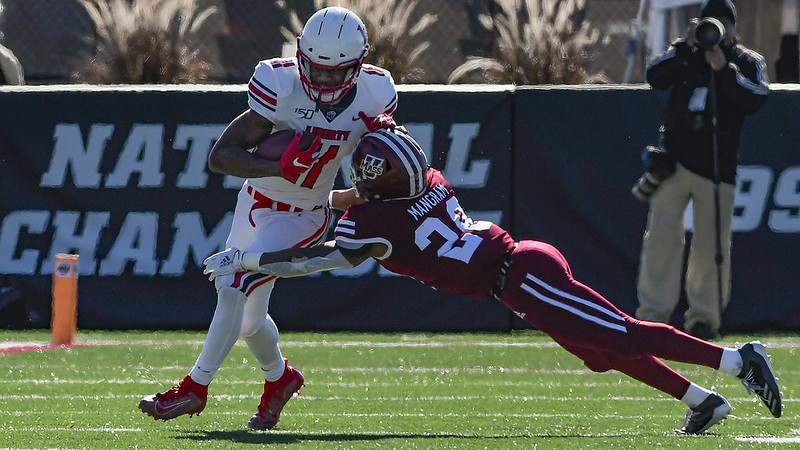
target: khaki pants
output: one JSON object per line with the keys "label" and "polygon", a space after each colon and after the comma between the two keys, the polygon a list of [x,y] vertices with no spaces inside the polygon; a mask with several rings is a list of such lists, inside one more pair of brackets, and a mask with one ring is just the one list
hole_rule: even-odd
{"label": "khaki pants", "polygon": [[[717,279],[715,206],[713,181],[689,171],[679,164],[676,173],[661,184],[651,198],[646,230],[644,234],[637,288],[640,307],[636,310],[636,318],[667,323],[679,300],[685,238],[684,221],[689,200],[693,201],[693,233],[686,272],[686,294],[689,307],[685,314],[684,329],[690,329],[696,322],[705,322],[716,332],[721,324]],[[735,186],[720,182],[720,241],[723,260],[721,269],[722,275],[723,306],[728,304],[730,293],[730,263],[731,227]]]}

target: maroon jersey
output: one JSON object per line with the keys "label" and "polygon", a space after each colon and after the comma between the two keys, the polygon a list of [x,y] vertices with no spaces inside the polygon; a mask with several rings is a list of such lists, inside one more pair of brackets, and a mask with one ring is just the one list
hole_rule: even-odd
{"label": "maroon jersey", "polygon": [[358,248],[367,244],[380,242],[389,246],[386,254],[378,258],[378,262],[390,271],[416,279],[436,289],[479,298],[487,297],[500,272],[501,267],[515,247],[514,239],[503,229],[489,222],[471,220],[459,204],[451,187],[438,170],[429,169],[427,175],[427,186],[424,194],[414,199],[398,199],[370,202],[349,207],[335,228],[336,243],[342,248]]}

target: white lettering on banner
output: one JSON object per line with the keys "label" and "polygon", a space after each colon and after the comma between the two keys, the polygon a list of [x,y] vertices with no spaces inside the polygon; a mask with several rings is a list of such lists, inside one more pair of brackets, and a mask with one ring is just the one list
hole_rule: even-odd
{"label": "white lettering on banner", "polygon": [[[769,204],[769,195],[774,177],[772,169],[765,166],[739,166],[738,170],[735,203],[735,213],[732,228],[734,232],[746,232],[755,230],[761,225]],[[768,226],[771,231],[777,233],[800,233],[800,166],[789,166],[778,175],[772,197],[774,206],[768,214]]]}
{"label": "white lettering on banner", "polygon": [[[40,178],[40,187],[63,187],[65,182],[67,171],[71,170],[74,186],[81,188],[99,188],[102,180],[100,165],[108,142],[113,134],[115,127],[110,124],[92,124],[85,145],[79,125],[59,123],[55,126],[53,149],[48,170]],[[114,168],[105,181],[105,188],[125,188],[135,172],[139,174],[138,187],[163,187],[165,175],[160,169],[164,150],[164,126],[160,124],[132,124]],[[207,185],[206,159],[211,148],[226,125],[222,124],[211,124],[195,125],[179,124],[176,128],[173,149],[178,150],[188,150],[189,154],[182,172],[177,176],[176,185],[180,188],[202,189]],[[242,180],[235,177],[225,177],[224,188],[235,189],[241,188]]]}
{"label": "white lettering on banner", "polygon": [[485,159],[471,161],[471,168],[467,170],[469,149],[472,141],[479,133],[480,123],[466,123],[464,124],[453,124],[450,132],[451,146],[447,158],[447,162],[443,174],[446,179],[451,181],[452,186],[478,188],[486,186],[488,180],[489,170],[491,164],[489,160]]}
{"label": "white lettering on banner", "polygon": [[738,166],[737,171],[736,189],[734,203],[734,215],[731,228],[735,232],[746,232],[755,230],[760,226],[773,178],[772,170],[765,166]]}
{"label": "white lettering on banner", "polygon": [[[81,213],[74,211],[57,211],[52,222],[54,231],[49,254],[42,262],[40,269],[40,274],[52,274],[55,256],[59,253],[67,253],[74,252],[80,254],[79,275],[94,275],[97,246],[103,229],[109,225],[110,212],[93,212]],[[79,221],[83,216],[83,230],[79,235],[77,230]]]}
{"label": "white lettering on banner", "polygon": [[168,258],[161,266],[159,273],[164,276],[180,276],[184,275],[190,252],[194,255],[194,262],[197,267],[202,267],[203,259],[224,247],[233,219],[233,212],[228,212],[207,236],[199,212],[178,213],[173,222],[175,234]]}
{"label": "white lettering on banner", "polygon": [[108,176],[105,184],[106,188],[123,188],[127,187],[133,173],[140,173],[138,187],[143,188],[153,188],[162,187],[165,176],[161,169],[161,163],[163,151],[163,141],[164,129],[163,125],[155,125],[133,124],[130,132],[114,169]]}
{"label": "white lettering on banner", "polygon": [[[200,189],[206,186],[208,177],[207,166],[207,160],[210,149],[224,130],[226,125],[215,124],[205,125],[180,125],[176,130],[173,148],[177,150],[189,150],[187,161],[183,171],[178,175],[176,184],[178,188],[191,189]],[[191,140],[192,145],[188,146]],[[241,181],[237,188],[241,186]]]}
{"label": "white lettering on banner", "polygon": [[[0,224],[0,273],[52,275],[54,257],[58,253],[76,252],[82,255],[79,274],[83,276],[121,276],[130,265],[134,276],[184,276],[191,257],[195,267],[201,267],[204,257],[223,248],[232,219],[232,212],[227,213],[207,234],[199,211],[177,212],[172,223],[174,233],[166,260],[159,260],[156,256],[165,252],[158,249],[159,225],[165,223],[156,211],[128,212],[122,221],[113,219],[111,211],[59,211],[21,210],[8,212]],[[187,154],[182,169],[175,176],[174,187],[180,189],[203,189],[208,185],[207,155],[227,124],[177,124],[173,140],[166,136],[164,124],[132,123],[126,135],[113,140],[123,143],[110,172],[103,173],[103,160],[110,141],[125,128],[115,124],[95,123],[83,129],[76,123],[57,123],[53,132],[53,146],[48,167],[38,182],[41,188],[62,188],[70,181],[75,187],[90,189],[167,188],[171,185],[162,167],[166,151],[181,151]],[[491,162],[487,159],[469,160],[471,145],[480,130],[480,123],[451,124],[449,135],[451,141],[444,170],[454,187],[481,188],[486,186]],[[431,123],[406,124],[432,160],[434,128]],[[397,276],[373,262],[348,271],[336,271],[335,275],[356,276],[377,270],[379,276]],[[35,235],[48,235],[52,232],[49,250],[23,247]],[[226,175],[223,179],[223,189],[239,189],[243,179]],[[502,211],[473,211],[475,215],[497,222],[502,219]],[[106,254],[99,254],[100,241],[113,242]],[[110,223],[121,223],[118,229],[110,228]]]}
{"label": "white lettering on banner", "polygon": [[[48,254],[39,266],[39,275],[52,274],[54,256],[59,253],[75,252],[81,255],[79,275],[120,276],[129,262],[133,264],[133,274],[141,276],[152,276],[156,274],[157,261],[155,257],[157,248],[156,240],[159,215],[155,212],[132,212],[127,214],[122,226],[109,252],[100,263],[98,272],[97,248],[104,229],[108,228],[111,212],[94,212],[56,211],[50,224],[55,229]],[[163,276],[181,276],[185,274],[190,252],[196,267],[202,267],[202,262],[205,257],[224,248],[233,215],[230,211],[216,224],[210,233],[206,234],[199,212],[176,213],[173,223],[174,232],[168,258],[163,262],[158,273]],[[15,274],[36,274],[40,251],[32,249],[24,249],[15,257],[22,232],[31,235],[43,234],[47,230],[50,217],[50,211],[13,211],[2,220],[0,231],[0,273]],[[83,230],[78,232],[78,226],[82,222]]]}
{"label": "white lettering on banner", "polygon": [[[734,204],[734,213],[731,226],[732,232],[752,232],[761,226],[769,205],[769,195],[775,178],[772,169],[766,166],[747,166],[739,165],[737,169],[737,174]],[[768,228],[775,233],[800,233],[800,166],[792,166],[783,170],[778,177],[773,195],[773,209],[768,212]],[[685,230],[691,232],[693,228],[693,206],[690,201],[685,220]]]}
{"label": "white lettering on banner", "polygon": [[89,135],[85,147],[80,128],[78,124],[56,124],[54,132],[54,144],[48,171],[40,178],[40,187],[60,187],[64,185],[68,166],[71,167],[73,183],[76,187],[93,188],[99,187],[101,181],[100,164],[107,141],[111,138],[114,128],[112,124],[95,124],[90,127]]}
{"label": "white lettering on banner", "polygon": [[40,251],[31,249],[22,250],[19,257],[15,257],[21,230],[25,228],[29,234],[39,234],[45,231],[50,215],[49,211],[39,211],[20,210],[11,212],[3,218],[0,234],[0,273],[11,274],[35,274]]}
{"label": "white lettering on banner", "polygon": [[776,207],[786,208],[784,209],[774,209],[770,212],[769,221],[769,225],[770,229],[778,233],[800,233],[800,166],[796,166],[785,169],[782,173],[777,182],[773,198]]}

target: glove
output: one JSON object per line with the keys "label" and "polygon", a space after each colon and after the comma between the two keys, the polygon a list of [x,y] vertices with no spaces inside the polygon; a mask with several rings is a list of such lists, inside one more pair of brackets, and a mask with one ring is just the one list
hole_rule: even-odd
{"label": "glove", "polygon": [[365,124],[369,132],[373,132],[382,129],[392,130],[398,127],[393,117],[387,114],[383,113],[373,117],[366,115],[363,111],[359,111],[358,116]]}
{"label": "glove", "polygon": [[246,270],[243,264],[243,257],[245,253],[234,247],[232,247],[207,257],[203,262],[205,266],[203,274],[209,275],[209,280],[211,281],[220,276],[232,274]]}
{"label": "glove", "polygon": [[319,150],[321,147],[321,138],[317,135],[307,150],[303,151],[299,149],[299,144],[303,134],[299,131],[295,133],[294,137],[285,150],[279,162],[281,170],[281,176],[290,181],[295,182],[299,176],[309,169],[319,155]]}

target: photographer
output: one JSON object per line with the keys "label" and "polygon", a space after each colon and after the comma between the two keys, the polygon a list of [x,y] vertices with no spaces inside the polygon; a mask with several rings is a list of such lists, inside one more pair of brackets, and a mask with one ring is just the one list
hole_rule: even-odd
{"label": "photographer", "polygon": [[730,246],[738,146],[745,116],[756,113],[765,103],[769,89],[763,56],[737,43],[735,34],[736,12],[731,0],[707,0],[701,8],[701,20],[692,19],[685,38],[679,39],[647,65],[647,80],[654,89],[669,91],[661,134],[661,149],[675,161],[675,171],[652,186],[644,185],[644,200],[650,202],[647,228],[644,234],[638,281],[638,297],[640,305],[636,313],[638,319],[668,322],[680,298],[685,233],[684,221],[689,201],[693,203],[693,235],[686,273],[686,292],[689,308],[685,313],[684,330],[698,337],[709,340],[717,336],[721,321],[721,311],[728,302],[730,293]]}

